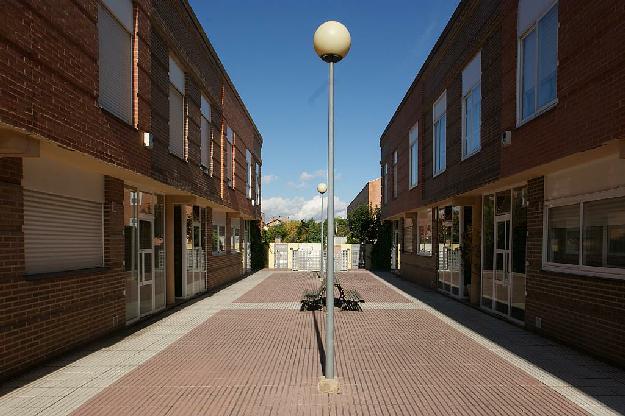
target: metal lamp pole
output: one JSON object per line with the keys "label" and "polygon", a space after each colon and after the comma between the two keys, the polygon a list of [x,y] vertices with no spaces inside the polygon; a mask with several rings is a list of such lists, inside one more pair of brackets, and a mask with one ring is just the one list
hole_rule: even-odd
{"label": "metal lamp pole", "polygon": [[327,190],[327,185],[324,183],[319,183],[317,186],[317,190],[321,196],[321,258],[320,262],[322,275],[324,275],[325,270],[324,265],[324,254],[323,256],[324,248],[324,206],[323,201],[324,195]]}
{"label": "metal lamp pole", "polygon": [[335,378],[334,357],[334,319],[333,315],[334,309],[334,244],[334,65],[346,56],[351,44],[351,37],[346,27],[337,21],[329,21],[322,24],[316,31],[313,39],[315,50],[322,60],[329,63],[328,140],[328,194],[327,215],[328,223],[327,254],[326,303],[326,313],[325,378],[319,383],[320,390],[330,393],[336,393],[338,389],[338,383]]}

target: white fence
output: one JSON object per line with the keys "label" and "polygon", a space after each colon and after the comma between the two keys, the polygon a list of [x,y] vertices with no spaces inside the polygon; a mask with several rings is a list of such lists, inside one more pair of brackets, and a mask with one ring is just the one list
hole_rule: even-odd
{"label": "white fence", "polygon": [[[322,264],[321,243],[270,243],[268,265],[277,269],[284,269],[300,271],[320,271]],[[335,271],[345,271],[364,267],[364,261],[362,254],[364,251],[359,244],[337,244],[335,247]],[[323,265],[328,257],[323,252]]]}

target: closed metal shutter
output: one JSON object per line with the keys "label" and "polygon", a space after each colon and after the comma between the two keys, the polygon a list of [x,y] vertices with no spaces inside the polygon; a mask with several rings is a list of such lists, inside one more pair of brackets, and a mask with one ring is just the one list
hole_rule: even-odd
{"label": "closed metal shutter", "polygon": [[[127,25],[132,23],[132,7],[121,7],[123,16],[116,16],[108,9],[100,4],[98,16],[99,48],[99,102],[102,107],[129,123],[132,121],[132,27]],[[123,0],[120,4],[131,3]],[[126,16],[129,12],[131,17]]]}
{"label": "closed metal shutter", "polygon": [[169,91],[169,151],[182,159],[185,159],[184,126],[184,96],[175,88],[173,84],[170,84]]}
{"label": "closed metal shutter", "polygon": [[24,189],[24,223],[25,273],[30,274],[75,270],[103,266],[103,207],[101,203],[88,201]]}

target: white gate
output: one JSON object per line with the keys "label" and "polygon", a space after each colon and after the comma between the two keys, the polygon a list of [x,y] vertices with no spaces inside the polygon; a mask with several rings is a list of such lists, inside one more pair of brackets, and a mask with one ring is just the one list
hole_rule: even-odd
{"label": "white gate", "polygon": [[274,267],[277,269],[284,269],[288,268],[288,244],[275,244],[275,263]]}

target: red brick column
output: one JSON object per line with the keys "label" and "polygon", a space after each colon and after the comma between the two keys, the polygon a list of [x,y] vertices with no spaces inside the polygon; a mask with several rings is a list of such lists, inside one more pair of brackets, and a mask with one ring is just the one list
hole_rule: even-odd
{"label": "red brick column", "polygon": [[[0,158],[0,211],[3,215],[0,215],[0,282],[10,282],[16,279],[21,279],[24,269],[24,239],[22,230],[23,222],[23,190],[21,185],[22,173],[22,160],[18,158]],[[0,289],[0,298],[6,299],[9,294]],[[0,325],[4,321],[5,315],[0,314]]]}

